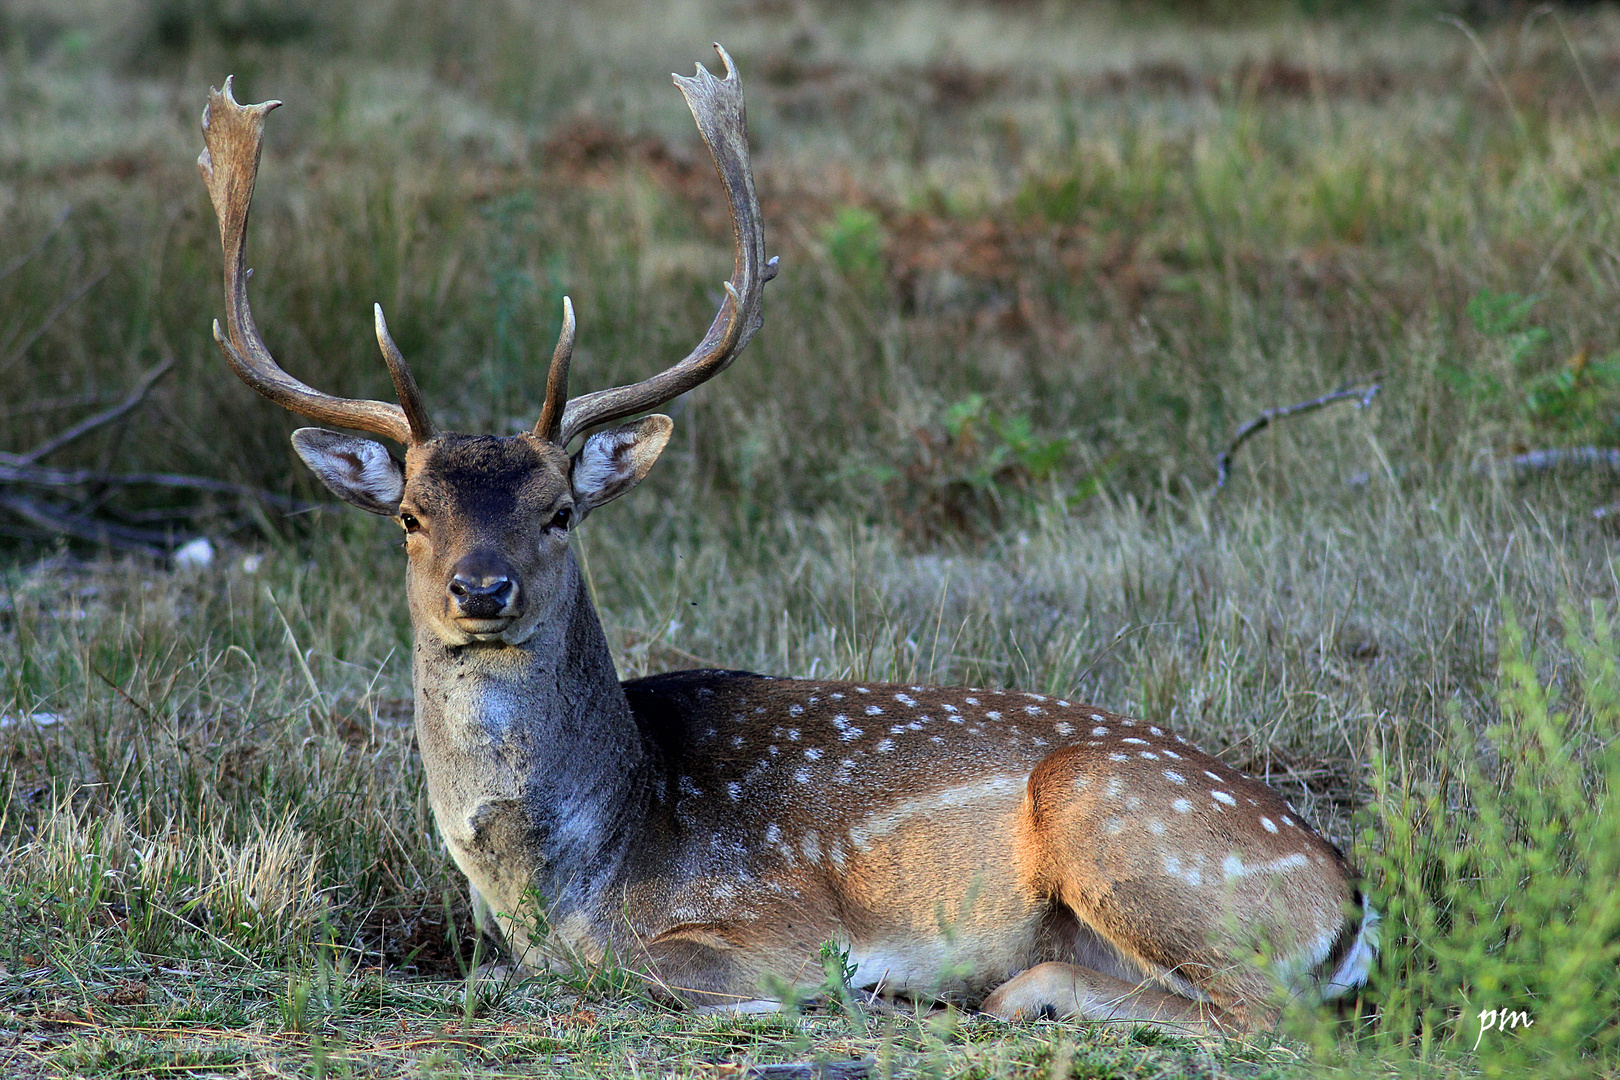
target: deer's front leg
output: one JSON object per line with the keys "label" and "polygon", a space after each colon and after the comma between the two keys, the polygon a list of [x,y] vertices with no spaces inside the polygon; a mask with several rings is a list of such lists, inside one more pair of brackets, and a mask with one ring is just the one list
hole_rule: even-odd
{"label": "deer's front leg", "polygon": [[1216,1034],[1245,1030],[1249,1026],[1215,1006],[1176,995],[1150,984],[1135,984],[1079,966],[1060,962],[1046,962],[1030,968],[1000,986],[983,1002],[982,1010],[1005,1020],[1044,1018],[1139,1022],[1182,1034]]}

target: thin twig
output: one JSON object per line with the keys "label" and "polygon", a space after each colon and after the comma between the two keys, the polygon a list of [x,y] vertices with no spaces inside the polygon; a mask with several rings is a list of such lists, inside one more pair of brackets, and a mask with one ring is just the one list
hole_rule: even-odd
{"label": "thin twig", "polygon": [[0,373],[7,371],[18,362],[60,316],[88,293],[108,275],[111,269],[103,269],[79,286],[60,301],[47,314],[38,327],[30,334],[0,362]]}
{"label": "thin twig", "polygon": [[1354,401],[1358,409],[1367,407],[1381,390],[1381,383],[1375,381],[1364,388],[1349,387],[1297,404],[1267,409],[1239,429],[1228,447],[1217,456],[1217,490],[1224,487],[1230,475],[1232,460],[1237,450],[1251,437],[1275,421],[1315,411],[1329,405],[1344,401]]}
{"label": "thin twig", "polygon": [[51,226],[40,238],[31,249],[4,266],[0,268],[0,281],[4,279],[27,264],[39,255],[65,224],[72,211],[72,207],[64,207],[57,215]]}
{"label": "thin twig", "polygon": [[140,405],[153,384],[173,367],[174,361],[170,356],[144,373],[126,397],[116,405],[81,421],[20,456],[0,452],[0,463],[21,466],[30,465],[97,429],[120,418]]}

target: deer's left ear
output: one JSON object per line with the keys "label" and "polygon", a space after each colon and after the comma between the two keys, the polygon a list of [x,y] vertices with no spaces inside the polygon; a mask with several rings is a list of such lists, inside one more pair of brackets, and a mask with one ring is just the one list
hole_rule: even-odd
{"label": "deer's left ear", "polygon": [[593,434],[572,458],[570,478],[578,516],[627,492],[643,479],[656,461],[669,440],[673,427],[670,417],[654,413],[636,421]]}

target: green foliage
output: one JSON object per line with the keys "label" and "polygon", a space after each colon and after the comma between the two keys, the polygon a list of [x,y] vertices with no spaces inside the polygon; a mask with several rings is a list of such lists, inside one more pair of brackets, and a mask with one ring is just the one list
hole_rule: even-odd
{"label": "green foliage", "polygon": [[885,236],[881,221],[871,210],[858,206],[845,206],[838,211],[832,220],[821,227],[821,239],[832,267],[853,284],[866,288],[881,282],[884,269]]}
{"label": "green foliage", "polygon": [[[979,535],[1037,507],[1064,473],[1073,456],[1076,442],[1072,434],[1047,437],[1037,433],[1027,414],[1007,414],[995,408],[984,394],[973,393],[946,407],[937,426],[918,430],[913,459],[889,480],[892,500],[901,508],[903,522],[910,533],[924,540],[954,534]],[[1100,469],[1076,481],[1062,500],[1071,509],[1099,491],[1106,469]]]}
{"label": "green foliage", "polygon": [[1450,385],[1478,410],[1499,415],[1511,412],[1520,425],[1520,438],[1536,442],[1613,444],[1620,439],[1620,353],[1593,360],[1586,349],[1579,349],[1567,363],[1548,368],[1546,358],[1552,334],[1532,317],[1543,297],[1483,291],[1472,296],[1466,312],[1476,331],[1490,342],[1494,351],[1465,366],[1445,366],[1440,370]]}
{"label": "green foliage", "polygon": [[[1422,1058],[1446,1059],[1474,1055],[1485,1075],[1516,1075],[1528,1067],[1541,1075],[1579,1074],[1620,1057],[1620,894],[1613,886],[1620,877],[1620,678],[1610,616],[1599,606],[1585,615],[1567,606],[1561,614],[1574,664],[1555,676],[1529,648],[1520,623],[1510,617],[1503,630],[1499,721],[1477,731],[1453,716],[1434,752],[1438,771],[1412,769],[1413,746],[1385,745],[1374,761],[1371,821],[1362,838],[1367,870],[1385,915],[1383,967],[1371,996],[1379,1011],[1378,1043],[1407,1047]],[[1524,1011],[1532,1025],[1510,1030],[1488,1030],[1486,1014]]]}

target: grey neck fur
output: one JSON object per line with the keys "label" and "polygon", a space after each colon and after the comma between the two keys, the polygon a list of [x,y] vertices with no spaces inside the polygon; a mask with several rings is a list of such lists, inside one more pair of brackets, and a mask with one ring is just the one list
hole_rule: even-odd
{"label": "grey neck fur", "polygon": [[600,625],[572,553],[568,552],[552,608],[532,637],[518,646],[481,644],[450,648],[423,627],[415,627],[414,661],[416,728],[436,819],[452,853],[484,898],[499,910],[512,910],[522,891],[538,891],[552,912],[593,906],[617,878],[631,824],[655,785],[649,783],[652,758],[630,711]]}

